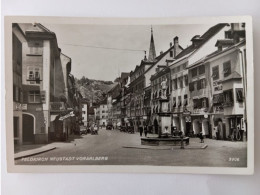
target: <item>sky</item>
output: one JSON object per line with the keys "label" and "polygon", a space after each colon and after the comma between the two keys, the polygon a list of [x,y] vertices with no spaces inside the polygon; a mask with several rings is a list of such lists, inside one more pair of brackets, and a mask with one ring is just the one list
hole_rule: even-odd
{"label": "sky", "polygon": [[[116,77],[118,77],[121,72],[129,72],[134,69],[136,65],[139,65],[144,56],[144,50],[147,50],[147,57],[148,57],[151,35],[151,25],[93,25],[71,24],[42,24],[55,33],[57,37],[59,47],[61,48],[61,52],[68,56],[72,59],[72,69],[71,73],[77,78],[84,76],[91,79],[110,81],[114,81]],[[212,25],[191,24],[191,25],[152,25],[156,52],[157,57],[160,53],[160,51],[165,51],[170,48],[170,44],[175,36],[179,36],[179,44],[184,48],[191,44],[191,38],[196,35],[201,35],[207,31]],[[118,48],[119,50],[106,49],[95,47]],[[95,46],[93,47],[84,47],[86,46]],[[125,49],[133,50],[135,51],[129,51]]]}

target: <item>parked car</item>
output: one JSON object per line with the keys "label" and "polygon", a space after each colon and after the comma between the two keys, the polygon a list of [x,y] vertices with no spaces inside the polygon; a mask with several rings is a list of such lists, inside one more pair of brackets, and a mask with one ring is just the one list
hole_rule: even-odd
{"label": "parked car", "polygon": [[87,134],[87,128],[83,125],[81,125],[80,128],[80,134],[79,132],[80,135],[85,134]]}
{"label": "parked car", "polygon": [[112,130],[113,129],[113,125],[111,124],[109,124],[106,126],[106,130]]}

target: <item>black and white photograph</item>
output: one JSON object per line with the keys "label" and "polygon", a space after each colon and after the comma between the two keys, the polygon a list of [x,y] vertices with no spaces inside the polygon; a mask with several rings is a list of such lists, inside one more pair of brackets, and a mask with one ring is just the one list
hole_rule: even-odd
{"label": "black and white photograph", "polygon": [[[218,173],[228,174],[228,170],[246,170],[241,174],[252,174],[253,142],[253,102],[248,97],[248,91],[253,94],[250,84],[253,73],[252,49],[248,42],[252,43],[251,24],[247,17],[229,20],[207,20],[168,22],[160,22],[153,20],[138,23],[121,20],[117,23],[109,23],[110,18],[103,22],[74,23],[65,19],[59,22],[29,18],[31,22],[15,21],[9,20],[8,26],[10,39],[9,68],[10,77],[6,78],[9,104],[10,116],[7,120],[13,130],[7,129],[8,156],[13,160],[7,164],[21,172],[29,172],[38,166],[45,167],[38,171],[43,173],[45,168],[54,166],[65,170],[69,167],[77,167],[83,171],[94,166],[96,170],[104,170],[107,166],[122,167],[137,167],[142,173],[142,167],[157,168],[169,168],[169,172],[201,172],[198,170],[205,168],[202,173]],[[210,168],[225,168],[222,172]]]}

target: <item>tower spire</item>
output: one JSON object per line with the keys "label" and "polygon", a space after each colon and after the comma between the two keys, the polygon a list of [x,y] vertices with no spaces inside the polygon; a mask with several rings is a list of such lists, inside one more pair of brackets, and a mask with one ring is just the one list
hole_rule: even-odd
{"label": "tower spire", "polygon": [[155,46],[154,42],[153,33],[153,29],[151,25],[151,35],[150,46],[148,60],[149,61],[153,62],[155,60],[156,56]]}

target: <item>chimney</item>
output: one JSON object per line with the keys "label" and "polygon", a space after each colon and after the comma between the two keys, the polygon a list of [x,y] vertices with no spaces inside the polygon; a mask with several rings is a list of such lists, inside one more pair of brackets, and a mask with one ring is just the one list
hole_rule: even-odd
{"label": "chimney", "polygon": [[191,39],[192,43],[193,47],[199,46],[198,45],[202,40],[200,36],[201,35],[196,35]]}
{"label": "chimney", "polygon": [[170,42],[170,47],[172,47],[172,42]]}
{"label": "chimney", "polygon": [[160,55],[164,54],[163,53],[163,51],[160,51]]}
{"label": "chimney", "polygon": [[174,47],[174,56],[175,58],[178,54],[178,49],[179,45],[178,36],[177,36],[173,39]]}

